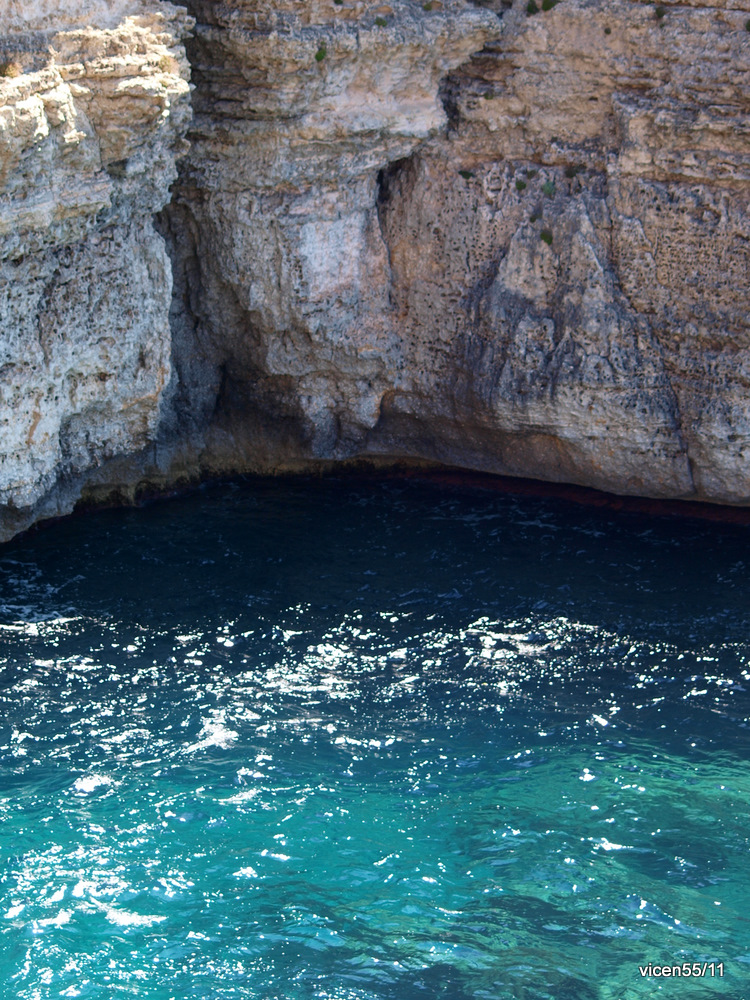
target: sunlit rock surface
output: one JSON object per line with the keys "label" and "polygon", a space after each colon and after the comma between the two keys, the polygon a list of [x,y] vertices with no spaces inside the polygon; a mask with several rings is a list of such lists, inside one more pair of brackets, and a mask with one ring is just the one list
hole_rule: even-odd
{"label": "sunlit rock surface", "polygon": [[293,0],[186,0],[186,11],[165,3],[6,1],[10,14],[0,58],[23,72],[0,78],[0,231],[3,249],[0,480],[8,533],[68,506],[82,493],[96,497],[213,473],[306,469],[346,460],[427,462],[586,485],[625,494],[750,503],[750,359],[748,225],[750,50],[750,0],[653,5],[627,0],[568,0],[529,16],[525,2]]}
{"label": "sunlit rock surface", "polygon": [[481,10],[457,3],[330,4],[192,3],[187,5],[199,24],[188,47],[196,86],[192,146],[169,214],[176,247],[176,361],[182,374],[183,410],[192,419],[204,468],[273,470],[325,459],[371,456],[428,460],[502,473],[585,484],[616,492],[746,503],[750,497],[750,464],[744,458],[750,432],[747,219],[749,59],[748,12],[727,4],[654,7],[629,0],[568,0],[530,17],[523,2]]}
{"label": "sunlit rock surface", "polygon": [[10,3],[9,15],[0,20],[0,281],[0,497],[5,513],[2,534],[7,535],[38,517],[68,510],[77,497],[80,476],[110,457],[140,449],[156,434],[162,396],[171,374],[169,315],[171,268],[164,243],[153,227],[153,216],[169,199],[169,186],[176,176],[176,157],[188,148],[183,138],[189,116],[188,70],[180,40],[190,23],[184,11],[166,4],[114,3]]}
{"label": "sunlit rock surface", "polygon": [[[391,164],[409,158],[444,134],[448,120],[439,94],[442,79],[501,33],[499,17],[458,0],[434,4],[430,12],[411,0],[385,4],[315,1],[308,3],[189,3],[198,25],[188,47],[195,86],[191,150],[168,214],[176,249],[177,310],[175,355],[181,378],[181,407],[205,447],[200,461],[209,469],[251,468],[264,471],[371,453],[370,437],[380,426],[383,399],[405,378],[403,330],[393,309],[394,282],[379,206],[380,176]],[[419,455],[417,441],[402,453]]]}

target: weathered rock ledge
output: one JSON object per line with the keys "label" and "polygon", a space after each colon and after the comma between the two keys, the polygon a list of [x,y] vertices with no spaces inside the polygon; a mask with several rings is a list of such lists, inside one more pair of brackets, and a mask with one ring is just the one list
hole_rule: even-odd
{"label": "weathered rock ledge", "polygon": [[0,538],[71,507],[78,499],[214,473],[284,471],[356,459],[427,462],[584,485],[618,493],[750,504],[750,335],[748,281],[750,146],[750,0],[649,4],[628,0],[568,0],[529,16],[524,2],[313,0],[186,0],[186,9],[156,0],[0,0],[7,10],[0,45]]}

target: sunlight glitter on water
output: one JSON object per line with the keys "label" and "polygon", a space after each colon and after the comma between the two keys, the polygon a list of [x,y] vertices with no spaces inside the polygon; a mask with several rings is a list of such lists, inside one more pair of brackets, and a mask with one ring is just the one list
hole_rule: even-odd
{"label": "sunlight glitter on water", "polygon": [[741,998],[750,958],[750,936],[743,917],[747,895],[750,768],[748,606],[740,572],[750,551],[746,529],[614,517],[541,501],[427,487],[316,482],[215,488],[173,503],[68,522],[16,542],[0,560],[2,702],[0,810],[4,872],[0,894],[0,972],[15,996],[279,997],[411,1000],[425,996],[623,1000],[652,996],[655,986],[636,972],[643,962],[726,961],[724,980],[682,981],[678,996]]}

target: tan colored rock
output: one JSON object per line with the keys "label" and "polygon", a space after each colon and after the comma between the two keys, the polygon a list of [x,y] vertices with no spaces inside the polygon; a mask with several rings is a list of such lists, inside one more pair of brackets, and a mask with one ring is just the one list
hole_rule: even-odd
{"label": "tan colored rock", "polygon": [[[196,128],[174,211],[194,233],[178,282],[191,326],[178,343],[201,346],[203,364],[175,355],[209,426],[200,460],[204,468],[274,469],[360,456],[429,460],[503,473],[579,483],[624,493],[750,503],[750,428],[747,219],[750,65],[749,3],[665,4],[664,16],[634,0],[569,0],[531,17],[521,0],[495,14],[452,2],[433,12],[415,3],[392,4],[386,27],[376,27],[374,7],[299,6],[193,0]],[[189,296],[199,271],[202,297]]]}
{"label": "tan colored rock", "polygon": [[151,220],[166,202],[188,123],[188,69],[179,41],[190,21],[179,9],[156,0],[4,0],[9,11],[0,56],[14,73],[0,78],[0,479],[4,537],[33,520],[67,508],[78,498],[209,473],[303,469],[350,459],[424,461],[591,486],[620,493],[750,504],[750,345],[748,279],[750,0],[663,1],[663,15],[638,0],[563,0],[551,10],[527,17],[525,2],[326,0],[185,0],[196,29],[186,45],[195,88],[189,151],[159,227],[168,244],[172,268]]}
{"label": "tan colored rock", "polygon": [[177,279],[185,301],[186,334],[178,333],[176,361],[181,380],[183,422],[194,421],[202,440],[200,460],[204,468],[276,469],[313,460],[346,458],[357,452],[380,418],[380,404],[402,365],[400,334],[393,322],[389,260],[377,209],[378,171],[414,152],[446,128],[446,115],[439,97],[440,79],[499,33],[497,16],[454,0],[429,13],[413,0],[393,2],[387,14],[374,4],[359,4],[354,11],[327,3],[273,5],[238,0],[231,3],[192,3],[189,9],[199,22],[188,48],[196,83],[191,148],[171,210],[178,242],[193,233],[191,244],[179,244]]}
{"label": "tan colored rock", "polygon": [[138,450],[155,436],[162,398],[171,373],[169,316],[171,269],[162,238],[153,230],[152,216],[168,199],[189,116],[187,67],[180,39],[190,25],[184,13],[168,4],[12,3],[0,42],[0,57],[21,71],[0,77],[0,500],[6,509],[6,535],[38,516],[66,510],[77,496],[54,490],[113,456]]}

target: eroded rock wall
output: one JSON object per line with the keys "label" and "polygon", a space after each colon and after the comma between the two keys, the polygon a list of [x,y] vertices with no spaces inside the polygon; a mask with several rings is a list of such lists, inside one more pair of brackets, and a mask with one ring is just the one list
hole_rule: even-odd
{"label": "eroded rock wall", "polygon": [[278,470],[321,460],[339,460],[368,451],[366,439],[379,422],[382,399],[400,379],[403,366],[401,330],[394,320],[390,261],[378,211],[379,173],[393,162],[407,158],[443,133],[448,122],[439,95],[440,81],[498,34],[498,17],[457,0],[426,10],[412,0],[395,0],[391,4],[321,0],[270,4],[253,0],[219,3],[195,1],[188,6],[198,25],[187,45],[195,83],[191,154],[185,162],[168,216],[177,243],[176,278],[184,294],[175,325],[182,411],[204,442],[200,461],[209,469]]}
{"label": "eroded rock wall", "polygon": [[0,283],[0,497],[4,537],[33,520],[68,508],[77,499],[213,473],[307,469],[351,459],[435,463],[586,485],[626,494],[750,503],[750,326],[748,319],[750,0],[643,3],[636,0],[566,0],[530,15],[525,0],[278,0],[185,0],[187,10],[153,0],[3,0],[9,12],[0,41]]}
{"label": "eroded rock wall", "polygon": [[183,9],[157,3],[41,3],[12,4],[0,27],[0,232],[0,500],[3,514],[0,536],[6,537],[39,517],[64,512],[77,500],[83,476],[112,457],[140,450],[157,435],[163,394],[171,379],[171,338],[168,317],[171,298],[171,264],[152,217],[168,200],[190,113],[187,63],[180,40],[191,24]]}
{"label": "eroded rock wall", "polygon": [[188,0],[198,25],[189,49],[196,86],[192,146],[171,211],[182,245],[180,312],[190,327],[184,368],[185,410],[201,396],[204,467],[274,469],[317,460],[370,456],[438,461],[477,469],[585,484],[617,492],[746,503],[750,498],[750,369],[747,278],[750,57],[747,1],[654,5],[626,0],[568,0],[530,17],[521,1],[482,9],[457,2],[267,4],[253,0]]}
{"label": "eroded rock wall", "polygon": [[[420,156],[394,184],[385,212],[399,305],[419,357],[431,351],[430,371],[444,370],[458,419],[478,426],[482,444],[475,461],[487,468],[588,484],[617,492],[747,502],[750,492],[750,427],[748,289],[748,228],[750,36],[745,27],[747,12],[732,4],[655,6],[618,0],[606,3],[569,0],[529,18],[519,6],[506,16],[502,44],[476,57],[447,83],[453,117],[447,139]],[[394,424],[409,409],[428,414],[443,395],[420,383],[414,406],[394,398]],[[457,454],[460,438],[451,430],[450,454]],[[497,465],[487,436],[499,443]],[[461,184],[456,170],[473,174]]]}

